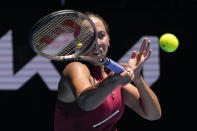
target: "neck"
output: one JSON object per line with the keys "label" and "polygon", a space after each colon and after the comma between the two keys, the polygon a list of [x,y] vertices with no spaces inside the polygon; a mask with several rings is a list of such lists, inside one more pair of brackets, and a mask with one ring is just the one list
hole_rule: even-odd
{"label": "neck", "polygon": [[105,78],[107,77],[107,73],[106,73],[103,65],[99,68],[101,68],[101,72],[104,79]]}
{"label": "neck", "polygon": [[[102,75],[103,78],[106,78],[107,77],[107,73],[105,72],[104,65],[98,66],[92,65],[91,67],[90,65],[92,72],[93,70],[92,74],[93,72],[92,76],[94,74],[95,76],[95,72],[97,74],[98,72],[98,74]],[[99,72],[100,72],[101,73],[99,73]]]}

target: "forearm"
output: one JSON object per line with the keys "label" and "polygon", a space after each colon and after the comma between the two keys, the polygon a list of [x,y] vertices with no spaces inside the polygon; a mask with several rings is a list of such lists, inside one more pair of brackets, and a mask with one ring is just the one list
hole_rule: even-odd
{"label": "forearm", "polygon": [[96,84],[91,86],[92,87],[89,87],[84,91],[83,92],[79,97],[77,101],[80,107],[83,109],[87,111],[92,110],[96,108],[101,104],[103,103],[103,102],[106,98],[113,90],[117,88],[119,84],[116,81],[114,76],[112,75],[109,76]]}
{"label": "forearm", "polygon": [[157,96],[155,94],[146,83],[143,79],[142,76],[139,76],[139,78],[134,80],[134,82],[139,92],[140,96],[140,102],[144,112],[145,116],[149,117],[147,118],[151,120],[158,119],[161,115],[161,110],[159,102]]}

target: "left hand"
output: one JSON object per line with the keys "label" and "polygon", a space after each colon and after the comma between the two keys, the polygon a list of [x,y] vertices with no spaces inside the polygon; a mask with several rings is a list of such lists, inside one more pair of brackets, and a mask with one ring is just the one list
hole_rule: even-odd
{"label": "left hand", "polygon": [[132,55],[128,62],[128,63],[133,70],[134,72],[134,79],[136,79],[140,77],[140,73],[144,63],[150,56],[152,51],[151,47],[150,49],[151,41],[149,40],[146,39],[148,38],[144,38],[143,42],[142,43],[138,54],[135,50],[134,52],[133,50]]}

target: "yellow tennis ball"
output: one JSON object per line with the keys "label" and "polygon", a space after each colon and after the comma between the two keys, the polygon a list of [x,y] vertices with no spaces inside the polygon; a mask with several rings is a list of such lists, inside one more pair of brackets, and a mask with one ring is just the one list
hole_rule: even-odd
{"label": "yellow tennis ball", "polygon": [[81,43],[79,43],[76,45],[78,49],[79,48],[80,48],[84,45]]}
{"label": "yellow tennis ball", "polygon": [[160,45],[161,49],[165,51],[166,52],[172,52],[176,51],[176,50],[178,47],[179,46],[179,42],[176,36],[172,34],[168,33],[164,34],[160,37]]}

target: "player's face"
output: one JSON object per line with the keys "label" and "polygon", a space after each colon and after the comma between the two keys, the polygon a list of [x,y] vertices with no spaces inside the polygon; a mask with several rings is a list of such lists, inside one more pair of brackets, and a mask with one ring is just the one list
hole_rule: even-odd
{"label": "player's face", "polygon": [[[94,23],[98,34],[98,38],[97,39],[100,50],[102,54],[102,55],[106,56],[108,50],[109,44],[110,46],[109,41],[109,37],[107,33],[104,25],[102,21],[98,18],[94,16],[90,16],[90,18],[93,22]],[[87,55],[92,56],[92,55],[95,56],[99,56],[98,51],[97,53],[96,48],[93,48],[92,50],[87,53]]]}

